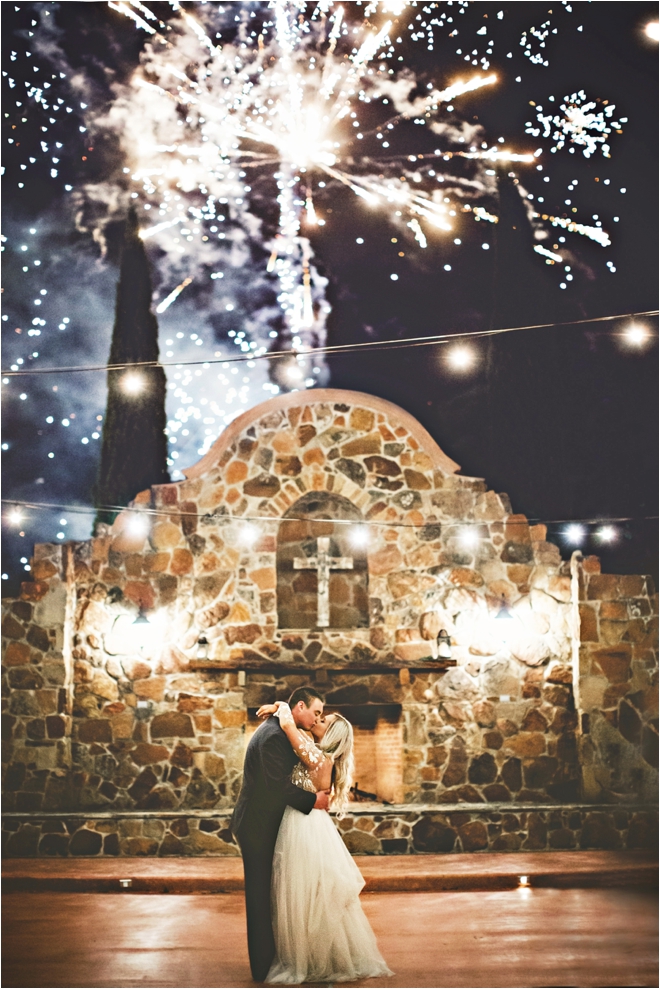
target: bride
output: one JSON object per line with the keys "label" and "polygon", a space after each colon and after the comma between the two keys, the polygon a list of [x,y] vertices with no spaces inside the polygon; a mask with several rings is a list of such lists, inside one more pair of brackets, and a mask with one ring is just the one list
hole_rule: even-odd
{"label": "bride", "polygon": [[[273,860],[271,899],[276,955],[266,979],[271,984],[349,981],[392,974],[379,952],[375,937],[358,900],[365,882],[327,812],[315,808],[307,815],[287,805],[280,825]],[[330,790],[330,806],[341,814],[347,803],[353,765],[353,733],[351,724],[339,714],[325,715],[311,730],[314,742],[296,727],[288,704],[278,702],[258,710],[259,717],[275,714],[300,761],[292,771],[291,782],[311,792]]]}

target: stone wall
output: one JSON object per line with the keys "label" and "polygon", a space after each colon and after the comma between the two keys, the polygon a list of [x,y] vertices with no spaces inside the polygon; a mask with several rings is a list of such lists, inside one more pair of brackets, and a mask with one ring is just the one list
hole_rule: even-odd
{"label": "stone wall", "polygon": [[[414,806],[355,810],[335,823],[349,851],[354,854],[410,854],[494,851],[504,852],[585,849],[657,850],[658,832],[658,812],[644,807],[583,806],[523,806],[491,805],[482,808],[463,804],[444,807]],[[229,828],[228,812],[163,813],[155,814],[103,814],[84,818],[72,816],[6,815],[2,822],[3,854],[9,857],[98,856],[236,856],[240,853]]]}
{"label": "stone wall", "polygon": [[[2,635],[2,724],[3,800],[7,810],[34,811],[44,807],[44,793],[48,791],[47,806],[65,809],[75,806],[70,800],[71,760],[71,680],[64,657],[65,650],[66,589],[61,577],[62,547],[51,547],[49,564],[40,569],[51,578],[24,584],[20,600],[3,600]],[[34,558],[43,555],[37,546]]]}
{"label": "stone wall", "polygon": [[[483,480],[463,476],[412,417],[389,403],[356,393],[320,391],[276,398],[234,421],[185,481],[141,492],[110,529],[84,543],[35,546],[31,577],[18,601],[3,601],[3,766],[6,810],[18,812],[230,811],[240,784],[249,709],[288,695],[295,685],[312,681],[333,706],[401,705],[403,800],[410,804],[651,801],[657,787],[657,638],[655,593],[646,579],[600,575],[595,557],[572,566],[546,538],[545,528],[511,512],[507,496],[488,491]],[[367,627],[279,628],[277,548],[280,525],[287,515],[304,519],[314,494],[351,503],[343,517],[367,527],[366,570],[359,568],[360,589],[343,613],[367,599]],[[424,668],[440,626],[450,633],[453,667],[445,673]],[[148,616],[151,641],[140,647],[134,622],[139,608]],[[513,615],[507,635],[496,617],[503,602]],[[199,669],[200,651],[215,668]],[[346,554],[345,527],[336,547]]]}
{"label": "stone wall", "polygon": [[368,569],[366,547],[353,545],[353,535],[358,530],[355,525],[337,525],[333,522],[313,521],[317,518],[351,520],[355,523],[361,522],[361,513],[345,498],[334,493],[313,491],[303,496],[290,507],[284,520],[278,525],[277,542],[277,604],[279,628],[311,629],[317,626],[318,584],[317,573],[312,569],[295,569],[295,561],[315,556],[318,537],[328,537],[330,541],[329,552],[334,559],[350,559],[352,567],[332,570],[329,575],[329,612],[330,628],[357,628],[369,626]]}
{"label": "stone wall", "polygon": [[577,648],[576,669],[581,717],[581,752],[582,790],[587,800],[628,800],[631,794],[653,801],[657,794],[658,748],[658,667],[657,652],[658,630],[657,600],[651,579],[632,575],[619,576],[602,574],[596,558],[581,559],[578,553],[573,562],[574,596],[579,616],[580,634]]}

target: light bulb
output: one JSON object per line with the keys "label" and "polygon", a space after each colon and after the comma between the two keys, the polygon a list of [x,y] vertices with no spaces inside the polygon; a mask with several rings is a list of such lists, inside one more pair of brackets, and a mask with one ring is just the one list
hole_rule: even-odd
{"label": "light bulb", "polygon": [[585,539],[585,530],[583,526],[576,523],[573,523],[564,530],[564,536],[568,542],[574,545],[578,545]]}
{"label": "light bulb", "polygon": [[355,548],[362,548],[367,546],[369,541],[369,531],[367,526],[361,525],[363,526],[358,525],[351,528],[349,535],[351,543]]}
{"label": "light bulb", "polygon": [[605,525],[598,530],[597,535],[599,540],[604,543],[610,543],[615,541],[617,537],[617,532],[616,528],[610,525]]}
{"label": "light bulb", "polygon": [[142,375],[134,372],[129,373],[124,375],[121,380],[121,386],[123,391],[130,395],[136,395],[143,391],[145,384],[145,380]]}
{"label": "light bulb", "polygon": [[623,332],[623,337],[625,341],[630,347],[641,348],[646,344],[650,337],[649,329],[642,324],[636,323],[632,323],[627,326]]}
{"label": "light bulb", "polygon": [[458,345],[451,348],[446,355],[446,361],[453,370],[461,372],[467,371],[472,368],[476,361],[476,353],[472,348],[464,345]]}

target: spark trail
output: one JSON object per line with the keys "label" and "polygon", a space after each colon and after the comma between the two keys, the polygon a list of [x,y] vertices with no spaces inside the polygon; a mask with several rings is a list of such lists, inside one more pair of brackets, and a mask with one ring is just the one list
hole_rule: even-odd
{"label": "spark trail", "polygon": [[[344,186],[372,206],[404,219],[423,248],[432,231],[451,231],[450,214],[456,215],[438,189],[428,190],[383,177],[384,159],[361,158],[361,165],[372,173],[360,174],[352,164],[358,142],[374,134],[387,150],[391,131],[404,118],[437,119],[445,105],[496,81],[496,75],[474,74],[428,92],[371,129],[358,116],[371,103],[389,104],[384,83],[392,75],[384,56],[391,50],[395,23],[409,5],[405,3],[371,3],[365,12],[369,20],[351,23],[340,5],[319,1],[308,14],[303,4],[274,0],[268,8],[250,12],[234,4],[229,15],[210,25],[173,3],[180,17],[156,30],[157,17],[143,4],[110,4],[150,34],[139,71],[101,125],[120,128],[137,194],[157,214],[141,233],[175,255],[196,237],[225,239],[230,222],[240,222],[261,237],[270,257],[267,269],[278,277],[278,302],[283,315],[285,340],[302,359],[285,367],[281,387],[311,387],[319,368],[311,351],[324,342],[328,307],[314,264],[309,232],[329,221],[317,202],[328,203],[336,190]],[[251,210],[252,181],[273,180],[277,215],[275,231],[268,231]],[[444,160],[459,156],[471,159],[532,161],[534,157],[496,149],[472,150],[446,152]],[[393,157],[389,170],[400,172],[402,155]]]}

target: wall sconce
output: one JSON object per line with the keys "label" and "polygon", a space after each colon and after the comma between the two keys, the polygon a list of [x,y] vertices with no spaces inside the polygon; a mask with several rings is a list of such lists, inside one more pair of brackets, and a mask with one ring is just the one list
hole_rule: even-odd
{"label": "wall sconce", "polygon": [[205,661],[208,660],[209,646],[207,638],[203,635],[198,638],[197,644],[196,655],[197,660]]}
{"label": "wall sconce", "polygon": [[138,614],[136,618],[131,625],[131,632],[141,654],[151,645],[154,628],[145,613],[144,608],[140,606]]}
{"label": "wall sconce", "polygon": [[505,643],[515,629],[515,617],[507,605],[504,596],[502,597],[499,609],[492,623],[492,628],[495,635]]}
{"label": "wall sconce", "polygon": [[442,629],[438,634],[437,638],[438,656],[440,658],[451,658],[451,637],[446,630]]}
{"label": "wall sconce", "polygon": [[512,613],[508,607],[503,596],[502,598],[500,607],[496,616],[496,620],[509,623],[514,621],[514,617]]}
{"label": "wall sconce", "polygon": [[153,703],[148,700],[138,700],[135,709],[135,716],[138,721],[147,721],[151,718],[153,711]]}

